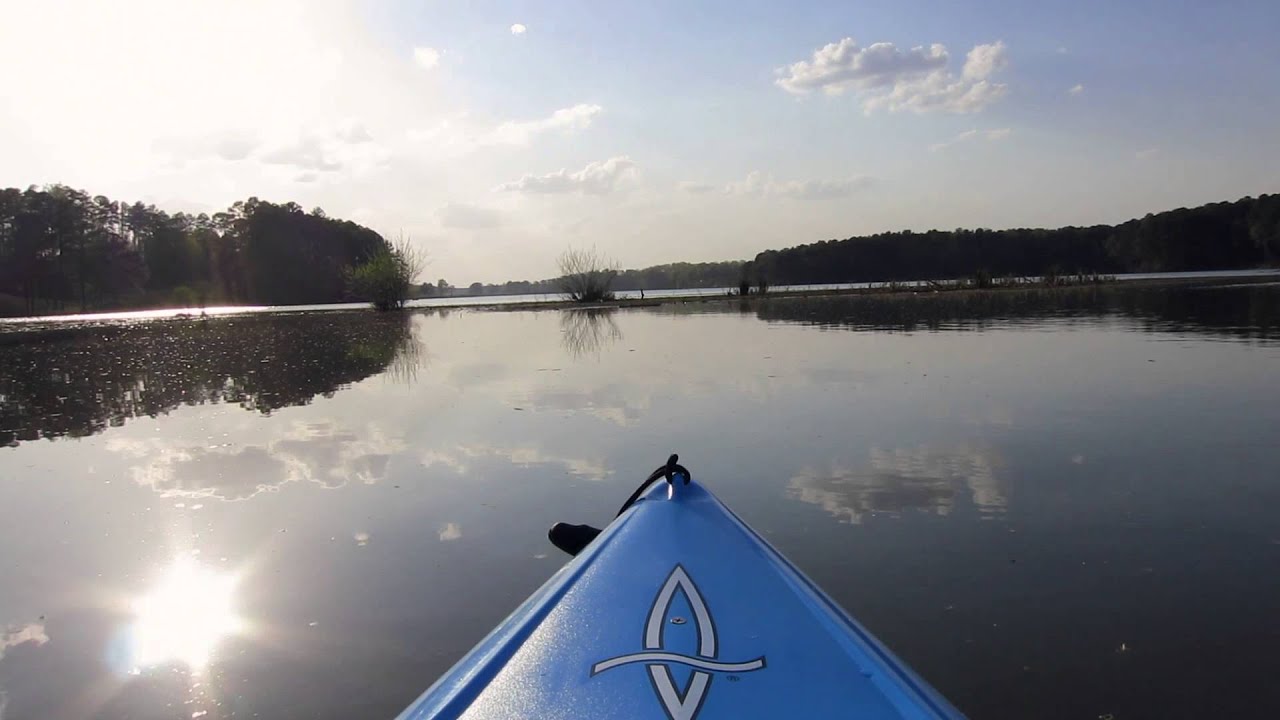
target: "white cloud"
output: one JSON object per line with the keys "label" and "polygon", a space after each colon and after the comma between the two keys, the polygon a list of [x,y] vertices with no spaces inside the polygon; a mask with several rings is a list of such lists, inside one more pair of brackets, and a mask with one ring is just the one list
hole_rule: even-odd
{"label": "white cloud", "polygon": [[691,194],[704,194],[712,191],[716,188],[713,184],[695,181],[681,181],[677,186],[679,190]]}
{"label": "white cloud", "polygon": [[510,31],[512,35],[522,35],[527,32],[527,28],[524,24],[516,23],[510,26]]}
{"label": "white cloud", "polygon": [[1067,91],[1069,95],[1077,96],[1081,94],[1086,90],[1083,84],[1076,84]]}
{"label": "white cloud", "polygon": [[776,84],[788,92],[803,95],[819,90],[829,95],[839,95],[850,89],[860,95],[865,113],[877,110],[926,112],[939,110],[957,113],[975,112],[1003,97],[1007,90],[1007,85],[992,82],[991,77],[1007,65],[1007,49],[1003,42],[978,45],[969,51],[958,78],[949,68],[950,56],[945,46],[935,43],[927,48],[920,46],[903,51],[891,43],[876,43],[863,49],[850,37],[814,50],[811,60],[798,62],[778,70]]}
{"label": "white cloud", "polygon": [[172,167],[184,167],[189,161],[213,158],[228,162],[237,162],[249,158],[261,146],[261,140],[256,133],[239,129],[230,128],[198,136],[183,136],[161,135],[152,142],[152,148],[167,158]]}
{"label": "white cloud", "polygon": [[230,132],[221,135],[214,140],[213,151],[219,157],[228,161],[237,161],[247,159],[257,147],[258,141],[256,137],[248,133]]}
{"label": "white cloud", "polygon": [[462,532],[460,524],[451,522],[441,527],[438,533],[439,540],[443,542],[447,542],[456,540],[462,538]]}
{"label": "white cloud", "polygon": [[435,69],[439,64],[442,53],[438,50],[428,47],[415,47],[412,54],[415,62],[418,66],[424,69]]}
{"label": "white cloud", "polygon": [[346,123],[321,131],[306,131],[266,145],[264,150],[256,155],[257,160],[265,164],[291,167],[302,172],[294,176],[296,182],[312,182],[318,177],[316,173],[330,173],[345,170],[365,169],[385,164],[389,159],[389,151],[376,143],[366,127],[358,123]]}
{"label": "white cloud", "polygon": [[262,154],[259,158],[264,164],[287,165],[308,170],[325,172],[339,170],[343,167],[341,163],[331,158],[325,144],[320,138],[313,136],[305,136],[278,146]]}
{"label": "white cloud", "polygon": [[966,61],[962,70],[963,78],[974,81],[980,81],[988,78],[996,72],[1007,66],[1007,49],[1003,42],[997,42],[993,44],[979,45],[970,50],[966,57]]}
{"label": "white cloud", "polygon": [[509,192],[519,192],[533,194],[549,194],[578,193],[598,195],[613,192],[620,182],[635,175],[636,164],[624,155],[590,163],[580,171],[573,172],[563,169],[544,175],[525,175],[521,179],[498,186],[495,190]]}
{"label": "white cloud", "polygon": [[1135,158],[1139,160],[1144,160],[1152,157],[1156,155],[1160,152],[1159,148],[1154,147],[1150,147],[1135,152]]}
{"label": "white cloud", "polygon": [[867,176],[856,176],[848,178],[831,180],[779,181],[774,179],[772,175],[753,170],[742,180],[729,183],[725,188],[725,193],[731,195],[747,195],[761,197],[780,197],[792,199],[811,200],[839,198],[846,197],[873,184],[874,180]]}
{"label": "white cloud", "polygon": [[787,181],[775,184],[771,189],[774,194],[795,199],[827,199],[847,197],[857,191],[869,187],[873,182],[870,177],[859,176],[845,179],[825,180]]}
{"label": "white cloud", "polygon": [[457,229],[481,229],[499,227],[502,222],[502,215],[498,210],[462,203],[450,203],[437,210],[437,219],[442,227]]}
{"label": "white cloud", "polygon": [[586,129],[603,110],[600,105],[581,103],[574,106],[557,110],[547,117],[538,120],[518,122],[510,121],[503,123],[481,139],[481,144],[499,144],[526,145],[534,136],[551,131],[560,131],[565,132]]}
{"label": "white cloud", "polygon": [[359,123],[348,123],[338,128],[334,134],[335,138],[342,142],[352,144],[360,144],[373,141],[373,137],[365,126]]}
{"label": "white cloud", "polygon": [[931,145],[930,150],[934,152],[940,151],[959,143],[966,142],[977,136],[978,131],[975,129],[962,132],[948,140]]}
{"label": "white cloud", "polygon": [[601,105],[580,103],[572,106],[556,110],[548,116],[534,120],[508,121],[495,125],[473,121],[467,113],[456,113],[438,120],[432,125],[409,130],[406,135],[413,143],[436,152],[444,151],[453,154],[465,154],[480,148],[498,146],[527,146],[543,134],[555,132],[565,135],[589,128],[603,111]]}
{"label": "white cloud", "polygon": [[829,94],[839,94],[848,89],[863,89],[892,86],[904,77],[922,74],[946,67],[948,56],[945,46],[935,43],[928,48],[916,47],[904,52],[891,43],[876,43],[866,48],[860,48],[853,39],[847,37],[836,43],[832,43],[815,50],[810,61],[799,61],[779,71],[778,85],[789,92],[803,94],[819,89]]}
{"label": "white cloud", "polygon": [[965,143],[980,137],[992,142],[1003,140],[1012,134],[1012,128],[997,128],[984,131],[973,129],[962,132],[948,140],[931,145],[929,149],[934,152],[941,151],[958,144]]}
{"label": "white cloud", "polygon": [[731,182],[725,186],[725,194],[736,195],[762,195],[767,194],[767,189],[772,181],[769,176],[759,171],[751,171],[743,180]]}

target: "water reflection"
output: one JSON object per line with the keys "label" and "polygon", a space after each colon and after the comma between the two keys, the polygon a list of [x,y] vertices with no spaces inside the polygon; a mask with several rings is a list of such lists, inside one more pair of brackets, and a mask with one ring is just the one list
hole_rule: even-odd
{"label": "water reflection", "polygon": [[477,444],[459,446],[455,448],[426,450],[420,454],[420,462],[425,467],[436,465],[445,466],[460,475],[468,473],[473,462],[483,459],[499,459],[516,467],[545,466],[556,466],[569,475],[591,480],[603,480],[614,472],[605,466],[601,460],[582,457],[570,457],[553,454],[530,444],[510,447],[497,447]]}
{"label": "water reflection", "polygon": [[[43,621],[5,626],[3,632],[0,632],[0,659],[2,659],[8,649],[29,643],[34,646],[43,645],[49,641]],[[3,693],[0,691],[0,710],[3,710]]]}
{"label": "water reflection", "polygon": [[762,320],[866,331],[972,330],[1038,323],[1050,318],[1064,324],[1095,324],[1108,319],[1123,318],[1129,326],[1151,332],[1212,335],[1244,340],[1273,341],[1280,339],[1280,309],[1274,285],[1247,283],[1232,285],[1207,286],[1199,285],[1145,287],[1135,284],[966,292],[934,292],[777,298],[663,306],[655,312],[680,314],[733,311],[755,315]]}
{"label": "water reflection", "polygon": [[410,386],[417,382],[419,369],[429,362],[429,355],[427,349],[411,326],[407,333],[399,337],[395,342],[391,360],[383,374],[395,384]]}
{"label": "water reflection", "polygon": [[[673,449],[738,513],[970,714],[986,718],[1213,715],[1221,697],[1239,698],[1235,716],[1274,715],[1275,703],[1258,703],[1274,651],[1263,634],[1280,594],[1273,509],[1280,501],[1273,433],[1280,421],[1272,308],[1243,299],[1205,310],[1187,288],[1177,297],[1050,305],[1002,320],[907,304],[892,332],[860,331],[868,320],[861,299],[732,301],[599,313],[595,323],[550,312],[475,312],[387,317],[361,312],[255,317],[243,336],[196,319],[55,336],[38,349],[0,340],[0,429],[64,440],[0,449],[0,694],[9,693],[3,720],[63,720],[172,717],[392,717],[495,626],[563,562],[544,540],[551,522],[605,522],[644,474]],[[1207,686],[1209,699],[1168,699],[1160,688]],[[203,563],[156,576],[178,556]],[[599,336],[593,351],[565,341]],[[932,326],[905,316],[932,312]],[[211,632],[187,635],[186,621]]]}
{"label": "water reflection", "polygon": [[564,383],[540,386],[531,393],[530,401],[537,410],[565,413],[583,412],[622,427],[633,425],[643,417],[651,408],[652,399],[646,394],[638,393],[633,386],[623,383],[611,383],[602,386],[584,387]]}
{"label": "water reflection", "polygon": [[423,355],[406,314],[326,313],[282,318],[270,315],[86,327],[69,330],[5,333],[0,344],[0,446],[43,438],[85,437],[138,417],[164,415],[182,405],[229,403],[266,414],[283,407],[308,404],[316,395],[328,396],[347,385],[391,368],[396,379],[411,382]]}
{"label": "water reflection", "polygon": [[327,488],[337,488],[350,483],[374,484],[385,476],[391,457],[405,449],[405,441],[370,423],[360,436],[331,422],[294,423],[281,437],[262,444],[233,446],[229,443],[201,446],[183,445],[157,438],[142,439],[108,438],[106,448],[128,459],[134,481],[167,497],[212,497],[224,500],[244,500],[260,492],[274,490],[289,482],[305,481]]}
{"label": "water reflection", "polygon": [[171,564],[152,587],[132,603],[135,621],[131,631],[131,638],[135,671],[175,661],[197,674],[205,670],[219,642],[246,629],[245,623],[237,614],[234,601],[237,579],[234,575],[208,569],[187,558],[180,558]]}
{"label": "water reflection", "polygon": [[562,344],[568,354],[575,359],[599,356],[602,349],[621,340],[623,335],[614,318],[615,308],[592,308],[564,310],[560,312],[560,321]]}
{"label": "water reflection", "polygon": [[881,513],[898,515],[908,510],[918,510],[944,516],[950,514],[957,504],[957,498],[963,496],[982,514],[1003,513],[1007,506],[1007,494],[997,476],[997,469],[1003,464],[1000,457],[993,449],[962,446],[946,449],[920,447],[886,449],[871,447],[868,466],[852,468],[834,464],[823,470],[805,468],[789,480],[788,491],[795,499],[818,506],[842,522],[859,524],[868,514]]}

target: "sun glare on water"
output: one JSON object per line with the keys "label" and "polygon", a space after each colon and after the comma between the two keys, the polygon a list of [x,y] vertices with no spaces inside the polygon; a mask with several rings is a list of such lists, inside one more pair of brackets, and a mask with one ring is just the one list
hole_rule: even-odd
{"label": "sun glare on water", "polygon": [[156,584],[144,595],[133,602],[135,620],[133,636],[135,666],[140,669],[170,662],[180,662],[193,671],[199,671],[207,666],[219,642],[243,630],[243,621],[237,616],[234,605],[236,578],[232,575],[213,571],[186,559],[180,559],[167,568]]}

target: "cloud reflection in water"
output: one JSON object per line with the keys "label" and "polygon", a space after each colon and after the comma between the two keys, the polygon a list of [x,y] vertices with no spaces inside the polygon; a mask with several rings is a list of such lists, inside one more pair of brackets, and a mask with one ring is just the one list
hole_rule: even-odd
{"label": "cloud reflection in water", "polygon": [[9,648],[29,643],[40,646],[50,641],[43,622],[33,622],[24,624],[6,626],[0,636],[0,659],[2,659]]}
{"label": "cloud reflection in water", "polygon": [[423,451],[418,458],[423,466],[439,465],[450,468],[459,475],[466,474],[474,461],[489,458],[499,458],[515,466],[526,467],[537,465],[559,465],[569,475],[590,480],[603,480],[614,472],[601,461],[591,459],[562,456],[541,450],[531,444],[511,447],[498,447],[476,444],[459,446],[455,448]]}
{"label": "cloud reflection in water", "polygon": [[833,464],[825,472],[807,467],[795,475],[788,484],[788,495],[802,502],[817,505],[842,522],[859,523],[867,514],[880,512],[895,515],[912,509],[944,516],[952,513],[958,497],[966,497],[983,514],[1002,513],[1007,505],[1007,495],[996,473],[1002,463],[999,455],[990,449],[962,445],[947,449],[937,449],[926,446],[885,450],[878,447],[870,448],[870,467],[855,469]]}
{"label": "cloud reflection in water", "polygon": [[213,497],[225,500],[246,499],[264,491],[274,490],[289,482],[306,481],[328,488],[337,488],[352,482],[373,484],[386,477],[391,457],[405,450],[406,444],[400,436],[392,436],[371,423],[361,436],[330,422],[295,423],[281,438],[262,445],[249,445],[237,448],[226,445],[202,446],[177,446],[159,439],[144,440],[110,439],[107,444],[108,449],[137,461],[131,468],[132,477],[138,484],[152,489],[166,497]]}

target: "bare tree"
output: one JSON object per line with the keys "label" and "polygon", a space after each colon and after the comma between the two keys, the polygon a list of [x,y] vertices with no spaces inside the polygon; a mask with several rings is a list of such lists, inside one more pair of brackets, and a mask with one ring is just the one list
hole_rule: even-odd
{"label": "bare tree", "polygon": [[561,291],[577,302],[599,302],[613,299],[611,285],[618,272],[617,263],[604,256],[594,246],[589,249],[576,249],[571,247],[561,254],[558,260],[561,276],[557,281]]}
{"label": "bare tree", "polygon": [[392,244],[392,252],[397,258],[407,281],[412,284],[424,270],[429,260],[427,251],[413,244],[410,238],[401,233]]}

